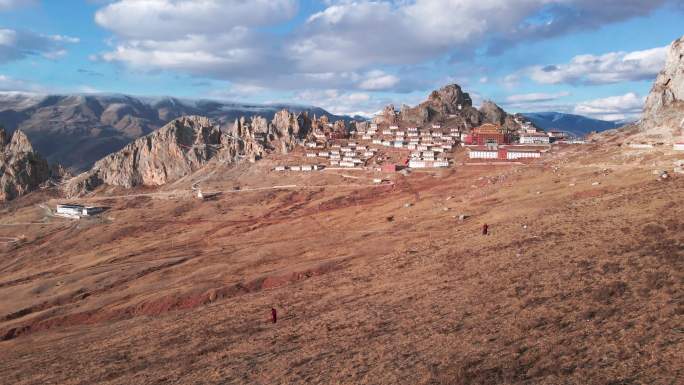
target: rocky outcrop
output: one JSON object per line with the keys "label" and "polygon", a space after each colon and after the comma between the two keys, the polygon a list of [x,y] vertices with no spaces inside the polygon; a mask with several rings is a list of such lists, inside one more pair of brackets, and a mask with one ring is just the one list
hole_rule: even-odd
{"label": "rocky outcrop", "polygon": [[451,84],[431,92],[425,101],[414,107],[403,105],[398,115],[392,105],[387,106],[382,113],[374,118],[375,123],[393,124],[401,121],[407,124],[421,126],[432,123],[448,124],[455,127],[459,126],[465,130],[469,130],[484,123],[493,123],[501,125],[509,132],[514,132],[520,129],[520,124],[516,122],[515,117],[507,113],[492,101],[484,101],[479,110],[473,107],[472,99],[468,93],[464,92],[458,84]]}
{"label": "rocky outcrop", "polygon": [[681,135],[684,128],[684,36],[672,43],[668,51],[667,60],[664,68],[659,74],[645,103],[641,124],[641,136],[647,139],[661,140],[666,142],[675,140],[675,138]]}
{"label": "rocky outcrop", "polygon": [[[205,117],[197,116],[182,117],[174,120],[158,130],[129,144],[121,150],[96,162],[92,169],[73,178],[65,184],[65,193],[69,196],[75,196],[94,189],[102,185],[118,186],[128,188],[139,186],[160,186],[188,175],[214,160],[230,164],[239,162],[244,160],[254,162],[271,152],[287,153],[311,134],[314,123],[305,112],[296,114],[283,110],[276,113],[272,122],[260,116],[236,119],[233,125],[224,132],[216,122]],[[314,124],[327,126],[327,118],[322,118]],[[330,125],[331,130],[338,126]]]}
{"label": "rocky outcrop", "polygon": [[153,132],[172,120],[184,116],[195,115],[209,117],[225,127],[242,116],[260,115],[270,120],[279,111],[285,108],[295,113],[306,112],[310,115],[329,115],[333,120],[350,118],[335,116],[320,108],[309,106],[278,104],[263,105],[205,100],[191,100],[166,97],[160,98],[150,98],[108,94],[84,95],[41,95],[0,92],[0,120],[10,132],[20,129],[31,139],[34,148],[51,163],[60,163],[73,172],[81,172],[87,170],[98,160],[121,149],[138,138]]}
{"label": "rocky outcrop", "polygon": [[472,100],[469,94],[462,91],[461,87],[456,84],[451,84],[431,92],[427,100],[414,107],[402,106],[400,117],[402,121],[408,122],[418,125],[439,121],[445,121],[448,119],[458,117],[465,120],[467,125],[473,126],[478,124],[480,120],[479,112],[472,105]]}
{"label": "rocky outcrop", "polygon": [[27,136],[21,131],[17,130],[12,135],[8,135],[4,130],[0,128],[0,201],[5,201],[13,199],[39,188],[39,186],[49,180],[50,176],[50,169],[47,161],[35,152]]}
{"label": "rocky outcrop", "polygon": [[219,127],[207,118],[196,116],[177,118],[151,134],[138,139],[121,150],[96,162],[91,170],[71,179],[66,183],[65,191],[68,196],[78,195],[104,184],[129,188],[140,185],[151,186],[158,186],[180,178],[196,170],[219,155],[226,160],[234,160],[247,146],[238,139],[222,133]]}

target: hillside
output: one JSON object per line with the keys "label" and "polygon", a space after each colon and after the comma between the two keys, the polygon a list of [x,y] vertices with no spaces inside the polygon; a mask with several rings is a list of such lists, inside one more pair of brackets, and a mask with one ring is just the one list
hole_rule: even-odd
{"label": "hillside", "polygon": [[[527,166],[461,166],[448,171],[384,175],[394,184],[372,185],[370,172],[275,174],[270,171],[280,158],[203,169],[176,184],[157,190],[114,191],[80,201],[110,207],[105,216],[75,222],[47,216],[38,203],[55,205],[48,192],[35,193],[9,204],[0,213],[6,222],[18,225],[0,228],[0,237],[23,237],[4,251],[0,264],[0,337],[0,376],[12,384],[63,383],[292,383],[457,384],[545,384],[668,383],[683,376],[681,365],[683,311],[679,297],[684,279],[682,224],[674,207],[684,198],[682,177],[660,182],[651,173],[653,166],[664,167],[673,159],[651,156],[639,159],[608,143],[558,148],[549,158]],[[204,191],[218,193],[212,200],[199,201],[192,196],[189,188],[199,180]],[[278,323],[269,322],[271,307],[278,310]],[[482,223],[490,224],[490,236],[480,236]]]}
{"label": "hillside", "polygon": [[26,133],[36,150],[52,164],[59,163],[76,173],[90,168],[97,160],[121,149],[135,139],[150,133],[176,118],[187,115],[200,115],[213,119],[220,124],[231,123],[238,117],[258,115],[271,120],[283,107],[294,113],[306,111],[312,115],[327,116],[334,120],[341,119],[319,108],[307,106],[273,104],[269,105],[247,104],[206,100],[186,100],[168,97],[160,98],[148,98],[114,94],[62,95],[45,95],[14,93],[0,93],[0,121],[10,132],[19,129]]}
{"label": "hillside", "polygon": [[523,113],[522,115],[529,119],[538,127],[547,130],[555,129],[571,133],[578,137],[582,137],[594,131],[599,132],[620,127],[622,123],[599,120],[578,115],[555,112],[537,112],[535,113]]}

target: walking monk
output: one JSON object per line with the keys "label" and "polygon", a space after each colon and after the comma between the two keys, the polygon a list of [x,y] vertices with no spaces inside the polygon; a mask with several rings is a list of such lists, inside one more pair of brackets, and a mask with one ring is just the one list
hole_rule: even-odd
{"label": "walking monk", "polygon": [[487,235],[488,233],[488,225],[485,223],[482,228],[482,235]]}
{"label": "walking monk", "polygon": [[275,308],[272,308],[271,311],[272,319],[272,323],[274,323],[274,325],[277,321],[277,312]]}

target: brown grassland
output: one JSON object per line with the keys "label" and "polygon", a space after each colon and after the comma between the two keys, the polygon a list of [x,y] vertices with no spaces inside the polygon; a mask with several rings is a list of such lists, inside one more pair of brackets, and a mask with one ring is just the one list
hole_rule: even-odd
{"label": "brown grassland", "polygon": [[[0,236],[21,239],[0,249],[0,384],[278,384],[282,383],[411,384],[684,384],[684,177],[657,180],[651,172],[656,166],[672,164],[673,156],[653,150],[635,154],[609,143],[557,148],[541,160],[522,166],[458,166],[445,170],[386,175],[393,182],[374,187],[364,172],[345,172],[358,180],[331,172],[276,174],[268,171],[276,159],[225,169],[218,165],[159,190],[137,190],[137,197],[123,191],[102,191],[88,199],[111,208],[100,217],[75,221],[46,216],[45,206],[60,202],[54,191],[36,192],[0,208]],[[189,186],[200,177],[205,191],[223,192],[203,201],[191,197]],[[270,323],[270,307],[278,309],[278,323]],[[298,188],[250,189],[295,184]],[[482,224],[489,223],[490,235],[480,235]]]}

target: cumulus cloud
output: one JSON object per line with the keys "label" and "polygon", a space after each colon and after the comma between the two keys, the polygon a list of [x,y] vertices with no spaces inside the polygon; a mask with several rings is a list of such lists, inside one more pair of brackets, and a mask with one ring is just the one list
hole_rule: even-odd
{"label": "cumulus cloud", "polygon": [[4,63],[23,59],[27,57],[39,55],[52,60],[60,58],[66,54],[66,48],[68,44],[74,44],[79,42],[78,38],[60,35],[44,35],[36,34],[32,32],[9,29],[0,29],[0,63]]}
{"label": "cumulus cloud", "polygon": [[[534,39],[575,29],[583,26],[589,28],[643,14],[670,1],[666,0],[593,1],[585,0],[495,0],[329,1],[323,10],[309,16],[305,22],[289,33],[273,34],[266,28],[291,19],[298,10],[297,0],[256,0],[248,2],[240,0],[117,0],[101,8],[95,15],[95,22],[116,34],[114,49],[98,57],[104,60],[123,63],[138,68],[171,70],[235,81],[247,82],[279,77],[273,84],[286,84],[285,79],[300,79],[305,74],[327,76],[348,81],[345,87],[371,91],[394,89],[402,84],[396,75],[388,74],[359,81],[341,74],[355,73],[362,75],[380,67],[413,65],[447,55],[485,45],[494,37],[516,37],[516,41]],[[545,29],[539,33],[529,33],[537,24],[539,19]],[[339,88],[337,84],[329,84],[328,88]]]}
{"label": "cumulus cloud", "polygon": [[574,109],[574,113],[592,117],[599,119],[611,121],[616,121],[636,119],[641,115],[643,107],[645,101],[645,97],[641,97],[634,92],[622,95],[586,101],[576,105]]}
{"label": "cumulus cloud", "polygon": [[[521,42],[553,37],[577,30],[596,29],[606,24],[644,15],[675,0],[487,0],[326,0],[322,9],[295,26],[299,9],[297,0],[113,0],[106,3],[96,12],[95,23],[112,32],[111,48],[92,58],[144,70],[164,70],[226,81],[240,86],[228,91],[228,95],[247,95],[239,87],[250,87],[268,94],[274,90],[302,92],[300,98],[321,97],[311,103],[327,106],[335,112],[373,112],[378,100],[372,96],[380,92],[409,92],[426,90],[429,75],[412,73],[410,69],[448,60],[453,70],[459,63],[467,62],[477,48],[489,48],[489,52],[498,52]],[[642,73],[653,65],[648,57],[631,57],[625,53],[622,58],[626,63],[639,62]],[[532,76],[532,70],[505,79],[505,86],[512,87],[524,76]],[[478,73],[481,83],[493,81]],[[618,72],[624,77],[630,70],[626,68]],[[362,95],[369,95],[369,100],[362,100]],[[609,74],[605,73],[603,79],[608,82]]]}
{"label": "cumulus cloud", "polygon": [[626,52],[612,52],[601,55],[581,55],[573,57],[569,63],[532,67],[527,70],[530,78],[539,83],[546,84],[607,84],[628,81],[652,80],[664,66],[668,47],[659,47],[642,51]]}
{"label": "cumulus cloud", "polygon": [[297,2],[293,0],[192,0],[120,0],[104,7],[96,12],[95,20],[99,25],[112,31],[120,36],[132,39],[155,40],[167,41],[197,35],[229,32],[235,26],[249,26],[268,25],[291,18],[297,12]]}
{"label": "cumulus cloud", "polygon": [[519,42],[547,38],[578,30],[594,29],[606,24],[644,15],[665,4],[677,2],[666,0],[608,0],[599,2],[594,0],[464,0],[460,1],[444,0],[416,0],[412,1],[346,1],[336,2],[324,10],[309,17],[302,30],[289,45],[289,52],[307,59],[302,65],[312,68],[327,66],[342,71],[356,70],[369,65],[411,64],[434,58],[455,50],[470,52],[475,48],[489,46],[492,51],[501,51]]}

